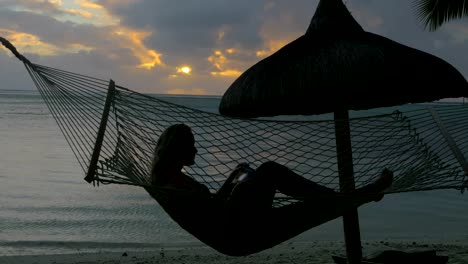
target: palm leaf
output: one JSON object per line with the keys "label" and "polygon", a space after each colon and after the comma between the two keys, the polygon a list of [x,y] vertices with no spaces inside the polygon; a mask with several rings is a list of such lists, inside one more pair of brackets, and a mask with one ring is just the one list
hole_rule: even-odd
{"label": "palm leaf", "polygon": [[468,0],[414,0],[414,6],[416,10],[416,14],[427,29],[428,26],[430,31],[434,31],[442,25],[447,22],[455,19],[459,19],[463,17],[468,17]]}

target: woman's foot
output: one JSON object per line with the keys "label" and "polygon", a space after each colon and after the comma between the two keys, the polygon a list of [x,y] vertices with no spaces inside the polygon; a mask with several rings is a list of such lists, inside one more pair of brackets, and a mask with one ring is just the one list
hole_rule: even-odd
{"label": "woman's foot", "polygon": [[384,195],[383,191],[384,191],[392,185],[393,181],[393,173],[390,169],[385,168],[382,172],[381,176],[373,183],[371,185],[372,188],[376,194],[374,201],[380,201],[383,197]]}
{"label": "woman's foot", "polygon": [[390,170],[386,168],[382,171],[382,175],[374,182],[375,187],[381,191],[383,191],[391,186],[393,182],[393,172]]}
{"label": "woman's foot", "polygon": [[375,180],[376,181],[372,183],[360,188],[355,191],[355,194],[359,196],[367,196],[369,197],[369,201],[379,201],[383,198],[384,194],[383,192],[392,185],[393,179],[393,172],[386,168],[382,171],[382,172],[381,176]]}

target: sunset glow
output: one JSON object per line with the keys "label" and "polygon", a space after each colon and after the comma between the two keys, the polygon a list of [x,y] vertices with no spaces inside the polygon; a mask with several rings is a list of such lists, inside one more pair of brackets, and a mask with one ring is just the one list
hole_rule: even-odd
{"label": "sunset glow", "polygon": [[256,51],[256,56],[260,58],[266,57],[272,54],[277,51],[291,41],[292,40],[288,39],[286,40],[271,40],[266,42],[266,48],[261,50]]}
{"label": "sunset glow", "polygon": [[[48,44],[40,40],[37,36],[30,34],[21,32],[17,32],[9,30],[4,30],[0,29],[0,36],[3,36],[11,42],[17,49],[21,51],[44,56],[52,56],[58,54],[59,50],[56,46]],[[10,56],[11,54],[9,51],[8,53]]]}
{"label": "sunset glow", "polygon": [[93,2],[86,0],[78,0],[76,1],[78,5],[84,8],[97,9],[101,9],[105,8],[103,6]]}
{"label": "sunset glow", "polygon": [[152,32],[140,31],[135,30],[128,28],[120,28],[115,32],[115,36],[118,36],[118,40],[121,46],[131,50],[133,54],[141,63],[136,67],[145,69],[150,70],[156,66],[162,66],[163,64],[160,58],[161,54],[151,49],[147,48],[143,42],[143,40],[150,36]]}
{"label": "sunset glow", "polygon": [[207,92],[203,89],[171,89],[167,91],[168,94],[179,95],[205,95],[206,93]]}
{"label": "sunset glow", "polygon": [[[52,64],[56,67],[104,78],[120,78],[121,85],[125,84],[131,89],[152,93],[193,94],[204,94],[221,95],[231,83],[245,71],[260,61],[268,57],[305,33],[319,1],[283,1],[263,0],[250,3],[241,1],[225,3],[218,1],[208,2],[202,7],[192,1],[115,0],[0,0],[0,36],[10,41],[23,54],[34,63]],[[464,75],[468,74],[466,59],[458,54],[464,54],[468,40],[468,19],[449,23],[436,32],[427,33],[415,20],[415,16],[406,11],[397,19],[389,12],[381,12],[397,6],[403,6],[403,2],[379,1],[370,5],[364,0],[355,0],[344,3],[358,23],[368,32],[383,33],[385,37],[447,59]],[[14,56],[7,49],[0,47],[0,56]],[[411,10],[406,3],[402,10]]]}
{"label": "sunset glow", "polygon": [[209,73],[213,76],[222,77],[237,77],[241,75],[242,73],[241,71],[235,70],[227,70],[223,71],[213,72]]}
{"label": "sunset glow", "polygon": [[[211,63],[216,70],[217,71],[211,71],[210,74],[211,76],[220,77],[228,77],[232,78],[234,77],[238,77],[242,72],[236,69],[233,69],[229,67],[229,61],[225,54],[221,51],[219,50],[215,50],[211,56],[209,56],[207,60]],[[229,54],[230,54],[234,53],[235,49],[228,49],[225,51]]]}
{"label": "sunset glow", "polygon": [[187,75],[191,75],[189,74],[193,71],[192,70],[189,66],[183,66],[178,68],[177,67],[177,72],[180,73],[186,74]]}

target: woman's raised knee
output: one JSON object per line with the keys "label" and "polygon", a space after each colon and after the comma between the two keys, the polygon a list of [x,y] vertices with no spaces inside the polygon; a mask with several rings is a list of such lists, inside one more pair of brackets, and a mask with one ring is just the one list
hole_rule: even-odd
{"label": "woman's raised knee", "polygon": [[282,170],[287,169],[289,169],[283,165],[277,163],[273,161],[267,161],[259,166],[257,170],[257,173],[276,174],[280,173]]}

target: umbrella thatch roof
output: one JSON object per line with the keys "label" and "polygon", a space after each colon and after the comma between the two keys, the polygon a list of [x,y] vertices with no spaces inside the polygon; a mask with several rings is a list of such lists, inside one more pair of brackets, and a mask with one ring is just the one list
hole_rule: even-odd
{"label": "umbrella thatch roof", "polygon": [[401,44],[384,37],[364,31],[351,15],[341,0],[321,0],[307,32],[275,53],[256,64],[242,74],[228,89],[221,100],[220,113],[229,116],[252,117],[294,114],[305,115],[326,113],[347,109],[360,110],[409,103],[425,102],[454,97],[468,97],[468,84],[464,77],[452,66],[440,58]]}

